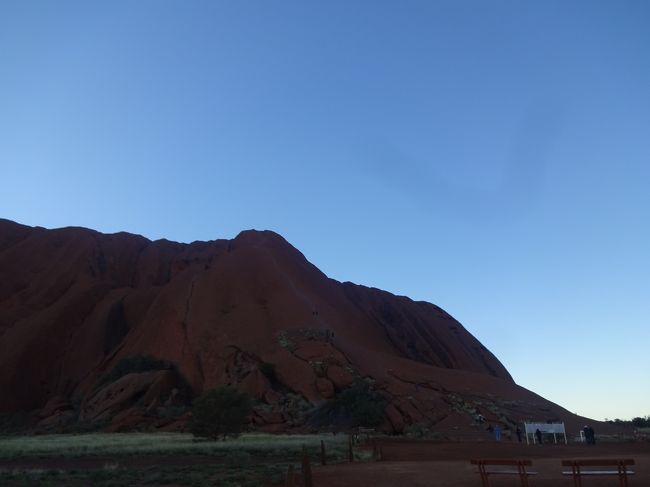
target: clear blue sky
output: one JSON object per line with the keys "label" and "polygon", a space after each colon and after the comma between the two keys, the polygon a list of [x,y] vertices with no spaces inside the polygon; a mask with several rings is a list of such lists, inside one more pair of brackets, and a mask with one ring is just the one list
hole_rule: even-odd
{"label": "clear blue sky", "polygon": [[49,227],[80,225],[106,232],[125,231],[186,242],[233,237],[243,228],[271,229],[282,234],[328,275],[436,303],[450,312],[500,358],[518,383],[578,413],[598,419],[650,415],[650,28],[650,3],[643,1],[292,1],[4,1],[0,5],[0,216],[28,224]]}

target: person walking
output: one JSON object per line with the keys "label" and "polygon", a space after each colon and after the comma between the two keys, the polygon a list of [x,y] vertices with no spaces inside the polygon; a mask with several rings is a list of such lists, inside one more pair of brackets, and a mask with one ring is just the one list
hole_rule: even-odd
{"label": "person walking", "polygon": [[588,435],[589,440],[589,444],[594,445],[595,445],[595,433],[593,427],[589,426],[588,429],[589,437]]}

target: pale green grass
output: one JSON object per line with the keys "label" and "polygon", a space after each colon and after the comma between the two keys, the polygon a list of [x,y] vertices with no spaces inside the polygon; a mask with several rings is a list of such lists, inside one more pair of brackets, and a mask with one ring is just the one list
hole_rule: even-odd
{"label": "pale green grass", "polygon": [[173,433],[92,433],[88,434],[66,434],[8,437],[0,437],[0,458],[9,458],[43,456],[72,456],[155,454],[205,454],[226,455],[236,451],[249,453],[256,456],[282,456],[300,451],[304,446],[312,453],[320,447],[320,440],[325,441],[329,456],[330,451],[334,456],[343,456],[347,445],[347,436],[326,434],[318,435],[278,435],[249,433],[236,438],[223,441],[197,441],[191,434]]}

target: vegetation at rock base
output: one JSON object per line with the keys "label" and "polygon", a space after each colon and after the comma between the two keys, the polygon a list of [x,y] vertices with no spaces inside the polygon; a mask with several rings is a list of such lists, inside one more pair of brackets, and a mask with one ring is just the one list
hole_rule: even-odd
{"label": "vegetation at rock base", "polygon": [[220,438],[224,439],[229,436],[236,437],[241,433],[245,422],[252,410],[252,400],[248,394],[240,392],[233,386],[221,386],[221,387],[207,391],[194,400],[192,410],[192,420],[190,426],[190,431],[194,436],[216,440]]}
{"label": "vegetation at rock base", "polygon": [[432,433],[430,429],[426,424],[422,423],[414,423],[406,426],[403,433],[407,438],[420,439],[431,437]]}
{"label": "vegetation at rock base", "polygon": [[342,427],[359,426],[371,427],[379,425],[384,419],[385,399],[376,391],[372,390],[369,384],[362,380],[357,380],[348,388],[344,390],[333,399],[324,403],[316,409],[309,420],[312,425],[320,427],[330,425],[334,425]]}
{"label": "vegetation at rock base", "polygon": [[29,430],[29,428],[33,426],[35,422],[34,416],[28,412],[23,411],[19,411],[14,413],[4,413],[0,414],[0,435],[9,434],[14,434]]}

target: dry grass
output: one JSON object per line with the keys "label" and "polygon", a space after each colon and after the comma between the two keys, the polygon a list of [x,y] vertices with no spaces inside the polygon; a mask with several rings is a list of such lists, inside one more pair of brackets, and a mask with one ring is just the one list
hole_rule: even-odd
{"label": "dry grass", "polygon": [[43,456],[60,456],[73,457],[99,455],[192,454],[226,455],[237,451],[246,452],[254,456],[273,456],[277,454],[285,455],[300,452],[304,445],[309,451],[319,448],[321,439],[325,441],[332,452],[345,451],[347,440],[346,435],[333,435],[329,434],[313,435],[244,434],[237,438],[220,441],[197,441],[191,434],[174,433],[91,433],[89,434],[66,434],[8,437],[0,438],[0,458],[9,458]]}
{"label": "dry grass", "polygon": [[[0,465],[5,464],[5,468],[0,467],[0,485],[11,487],[51,487],[63,485],[70,487],[118,487],[154,485],[185,485],[195,487],[210,485],[226,487],[258,487],[262,485],[280,485],[289,464],[299,467],[303,447],[307,448],[313,463],[318,461],[321,439],[327,446],[328,462],[333,463],[347,460],[348,435],[299,435],[245,434],[237,438],[224,441],[197,441],[192,435],[176,433],[92,433],[10,437],[0,437]],[[371,452],[356,450],[356,460],[369,460]],[[196,462],[196,455],[210,455],[206,462]],[[100,463],[91,467],[86,460],[94,458]],[[166,458],[174,458],[174,462],[167,462]],[[16,468],[17,463],[24,467]],[[41,468],[45,464],[49,467]]]}

